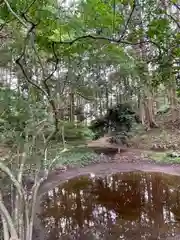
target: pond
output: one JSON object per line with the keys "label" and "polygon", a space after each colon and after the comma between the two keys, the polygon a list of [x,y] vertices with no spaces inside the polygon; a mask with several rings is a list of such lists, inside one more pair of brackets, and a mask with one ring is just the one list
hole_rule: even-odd
{"label": "pond", "polygon": [[115,240],[119,239],[130,240],[139,240],[143,239],[147,240],[164,239],[180,239],[180,195],[179,191],[180,183],[180,177],[161,173],[155,173],[127,172],[112,175],[100,178],[93,177],[90,178],[85,176],[73,179],[68,181],[44,195],[41,204],[39,218],[43,226],[46,230],[46,235],[48,240],[70,240],[74,239],[81,240]]}

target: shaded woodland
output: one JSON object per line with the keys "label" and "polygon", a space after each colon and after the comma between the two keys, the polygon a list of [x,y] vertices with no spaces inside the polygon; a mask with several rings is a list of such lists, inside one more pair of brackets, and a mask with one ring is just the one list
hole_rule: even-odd
{"label": "shaded woodland", "polygon": [[[123,133],[133,135],[132,128],[139,132],[139,127],[148,130],[156,128],[161,130],[162,123],[159,119],[164,118],[163,123],[179,128],[180,66],[180,8],[178,0],[147,0],[143,1],[135,0],[129,1],[81,0],[77,1],[35,0],[30,1],[18,0],[1,0],[0,5],[0,150],[0,200],[1,232],[5,240],[32,240],[32,234],[34,214],[34,206],[41,183],[52,169],[58,165],[71,165],[75,162],[79,164],[88,163],[97,158],[97,154],[87,148],[80,151],[79,146],[91,140],[110,133],[120,137],[121,141]],[[33,185],[30,200],[24,187],[23,176],[32,176]],[[7,212],[6,199],[8,193],[11,200],[12,211]],[[94,127],[98,121],[103,122],[98,128]]]}

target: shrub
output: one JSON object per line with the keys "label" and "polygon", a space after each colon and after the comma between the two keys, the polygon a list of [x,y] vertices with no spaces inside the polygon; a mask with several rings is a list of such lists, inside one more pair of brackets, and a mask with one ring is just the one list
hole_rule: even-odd
{"label": "shrub", "polygon": [[138,121],[138,119],[135,112],[134,112],[129,104],[119,104],[109,109],[108,108],[107,114],[106,114],[101,118],[99,118],[91,122],[91,124],[90,128],[94,133],[96,138],[102,136],[109,131],[109,128],[112,130],[110,131],[115,133],[122,132],[128,132],[131,130],[133,123],[133,122]]}

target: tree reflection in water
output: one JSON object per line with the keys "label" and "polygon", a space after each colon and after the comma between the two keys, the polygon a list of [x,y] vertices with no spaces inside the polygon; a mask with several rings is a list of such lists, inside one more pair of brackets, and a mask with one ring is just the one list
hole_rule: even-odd
{"label": "tree reflection in water", "polygon": [[42,209],[39,217],[48,232],[48,240],[67,239],[67,240],[74,239],[90,240],[101,239],[105,240],[116,239],[121,239],[128,240],[135,239],[139,240],[144,239],[148,240],[163,239],[180,233],[180,208],[179,202],[180,198],[177,187],[178,182],[180,182],[180,177],[157,173],[147,173],[131,172],[129,173],[122,173],[110,176],[100,179],[101,178],[90,179],[86,177],[82,177],[68,181],[63,186],[57,187],[45,195],[41,204]]}

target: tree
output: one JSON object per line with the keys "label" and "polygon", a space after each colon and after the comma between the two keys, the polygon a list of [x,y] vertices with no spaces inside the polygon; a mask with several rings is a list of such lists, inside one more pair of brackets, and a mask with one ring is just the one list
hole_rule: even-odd
{"label": "tree", "polygon": [[[72,3],[71,6],[60,4],[56,1],[42,0],[44,1],[33,0],[31,3],[17,0],[3,0],[0,4],[0,39],[2,43],[0,49],[1,85],[0,97],[1,101],[1,119],[3,123],[2,136],[8,135],[12,140],[11,132],[16,137],[23,133],[16,143],[16,150],[28,151],[31,160],[42,151],[43,159],[47,160],[47,148],[54,141],[62,140],[65,148],[65,138],[71,139],[84,138],[86,126],[92,119],[101,117],[108,112],[108,109],[117,104],[130,103],[133,108],[141,114],[142,123],[146,123],[148,129],[156,126],[154,104],[160,88],[163,84],[168,93],[172,114],[172,119],[175,120],[177,116],[178,98],[176,91],[177,85],[176,78],[179,71],[179,59],[180,55],[179,46],[180,37],[179,32],[179,7],[176,1],[119,1],[103,1],[91,0]],[[41,148],[36,142],[42,143]],[[89,136],[93,135],[88,132]]]}

